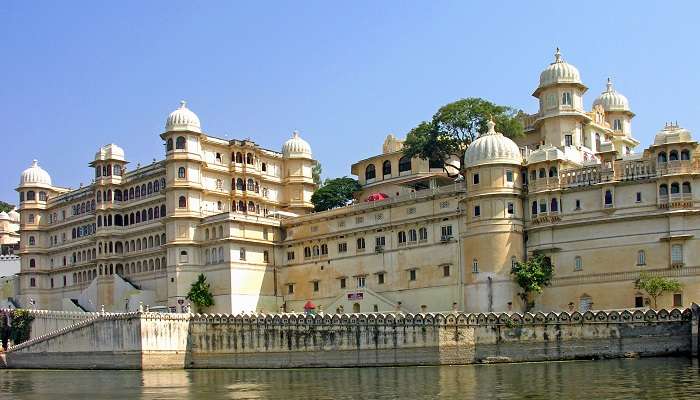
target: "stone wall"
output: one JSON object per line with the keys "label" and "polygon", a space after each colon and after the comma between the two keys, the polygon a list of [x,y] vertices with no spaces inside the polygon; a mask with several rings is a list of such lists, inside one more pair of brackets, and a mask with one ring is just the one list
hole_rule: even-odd
{"label": "stone wall", "polygon": [[19,368],[263,368],[462,364],[603,358],[690,354],[697,345],[697,311],[673,309],[669,311],[638,310],[535,314],[354,314],[305,316],[298,314],[264,315],[198,315],[145,313],[105,314],[10,348],[6,356],[7,367]]}

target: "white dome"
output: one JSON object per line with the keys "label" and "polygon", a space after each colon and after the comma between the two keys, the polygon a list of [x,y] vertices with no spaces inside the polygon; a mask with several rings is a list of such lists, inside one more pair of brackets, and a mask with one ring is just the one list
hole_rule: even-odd
{"label": "white dome", "polygon": [[19,212],[17,212],[15,208],[8,213],[8,215],[12,221],[17,222],[21,221],[20,220],[20,216]]}
{"label": "white dome", "polygon": [[282,152],[285,158],[311,158],[312,155],[311,148],[308,142],[307,142],[300,137],[298,131],[294,131],[293,136],[284,143],[282,147]]}
{"label": "white dome", "polygon": [[6,212],[2,211],[1,213],[0,211],[0,221],[3,220],[11,220],[9,216]]}
{"label": "white dome", "polygon": [[95,155],[95,161],[106,160],[116,160],[125,161],[125,154],[122,148],[115,144],[109,144],[100,148],[100,149]]}
{"label": "white dome", "polygon": [[181,101],[180,107],[171,113],[166,120],[165,129],[167,131],[191,131],[201,133],[200,121],[196,114],[187,108],[185,101]]}
{"label": "white dome", "polygon": [[654,143],[655,146],[667,144],[693,142],[692,136],[691,132],[684,128],[679,127],[678,123],[667,123],[663,130],[659,131],[655,136]]}
{"label": "white dome", "polygon": [[487,122],[488,132],[482,135],[469,145],[465,154],[465,166],[469,168],[482,165],[493,164],[522,164],[522,157],[519,148],[516,143],[502,134],[495,131],[495,124],[492,120]]}
{"label": "white dome", "polygon": [[555,61],[549,65],[546,69],[541,72],[540,77],[540,81],[538,89],[554,84],[563,83],[578,84],[582,84],[579,71],[576,67],[562,60],[560,52],[558,47],[555,54]]}
{"label": "white dome", "polygon": [[52,186],[51,176],[43,169],[39,166],[37,160],[33,160],[32,165],[28,168],[23,171],[21,175],[20,182],[20,186],[30,186],[43,185]]}
{"label": "white dome", "polygon": [[610,77],[608,79],[606,90],[599,95],[594,101],[593,105],[601,105],[606,112],[629,112],[630,110],[628,98],[614,90]]}

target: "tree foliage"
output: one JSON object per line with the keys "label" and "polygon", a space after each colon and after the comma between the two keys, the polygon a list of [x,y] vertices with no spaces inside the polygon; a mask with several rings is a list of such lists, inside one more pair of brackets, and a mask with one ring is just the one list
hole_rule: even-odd
{"label": "tree foliage", "polygon": [[522,292],[518,294],[521,298],[526,306],[526,310],[531,310],[534,306],[534,296],[541,293],[545,287],[549,285],[554,274],[554,267],[551,262],[550,258],[542,254],[537,254],[523,262],[517,262],[512,268],[511,272],[516,282],[521,287]]}
{"label": "tree foliage", "polygon": [[668,292],[680,292],[682,285],[676,280],[658,276],[652,276],[646,273],[641,273],[639,278],[637,280],[635,286],[637,289],[645,291],[652,298],[655,310],[657,307],[657,298]]}
{"label": "tree foliage", "polygon": [[2,342],[3,349],[7,349],[8,343],[10,339],[15,346],[30,339],[31,333],[31,328],[34,317],[26,310],[16,309],[14,310],[5,310],[0,313],[0,339]]}
{"label": "tree foliage", "polygon": [[315,184],[320,185],[322,184],[321,178],[322,170],[322,166],[320,162],[316,161],[316,162],[312,168],[312,177]]}
{"label": "tree foliage", "polygon": [[464,175],[463,159],[467,148],[480,134],[487,132],[487,121],[492,118],[496,124],[496,130],[511,138],[522,136],[523,132],[523,126],[517,117],[519,112],[513,108],[506,106],[501,106],[480,98],[466,98],[442,106],[434,115],[430,121],[423,121],[409,132],[404,143],[403,151],[405,155],[425,159],[446,162],[445,171],[449,174],[454,175],[454,170],[458,170],[460,175]]}
{"label": "tree foliage", "polygon": [[15,207],[14,205],[7,203],[3,201],[0,201],[0,212],[8,212],[12,211]]}
{"label": "tree foliage", "polygon": [[353,198],[353,194],[361,188],[356,179],[346,177],[331,179],[326,179],[322,186],[317,189],[311,197],[311,201],[314,205],[315,211],[323,211],[347,205]]}
{"label": "tree foliage", "polygon": [[206,282],[206,278],[204,274],[200,274],[195,282],[192,283],[190,290],[186,298],[192,302],[196,306],[198,310],[203,310],[213,305],[214,305],[213,295],[210,289],[210,284]]}

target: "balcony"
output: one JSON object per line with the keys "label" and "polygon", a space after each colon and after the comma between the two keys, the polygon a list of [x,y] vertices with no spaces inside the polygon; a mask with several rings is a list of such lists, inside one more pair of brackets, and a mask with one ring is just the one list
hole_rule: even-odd
{"label": "balcony", "polygon": [[656,176],[674,175],[683,174],[700,173],[700,161],[682,160],[672,160],[674,161],[663,162],[657,163],[656,172]]}
{"label": "balcony", "polygon": [[693,200],[692,193],[676,193],[668,195],[659,195],[657,204],[659,209],[669,209],[688,208],[692,208],[694,204]]}
{"label": "balcony", "polygon": [[532,180],[528,183],[528,192],[530,193],[542,191],[547,190],[556,190],[562,188],[562,184],[558,176],[543,178]]}

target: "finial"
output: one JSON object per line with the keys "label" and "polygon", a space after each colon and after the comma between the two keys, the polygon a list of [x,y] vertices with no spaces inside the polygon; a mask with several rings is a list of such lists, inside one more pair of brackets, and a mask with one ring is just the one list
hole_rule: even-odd
{"label": "finial", "polygon": [[38,161],[37,159],[33,159],[32,164],[31,166],[33,167],[37,167],[38,165]]}
{"label": "finial", "polygon": [[557,63],[562,62],[561,55],[559,47],[556,48],[555,57],[555,62]]}
{"label": "finial", "polygon": [[609,77],[608,76],[606,85],[607,89],[607,92],[611,92],[613,91],[613,87],[611,78]]}
{"label": "finial", "polygon": [[487,126],[488,130],[486,134],[489,135],[493,135],[497,133],[495,130],[495,122],[490,118],[487,122]]}
{"label": "finial", "polygon": [[186,106],[187,102],[185,100],[181,100],[180,103],[180,107],[178,108],[184,109],[182,108],[186,108]]}
{"label": "finial", "polygon": [[298,138],[299,136],[299,132],[298,130],[294,130],[293,133],[293,138]]}

